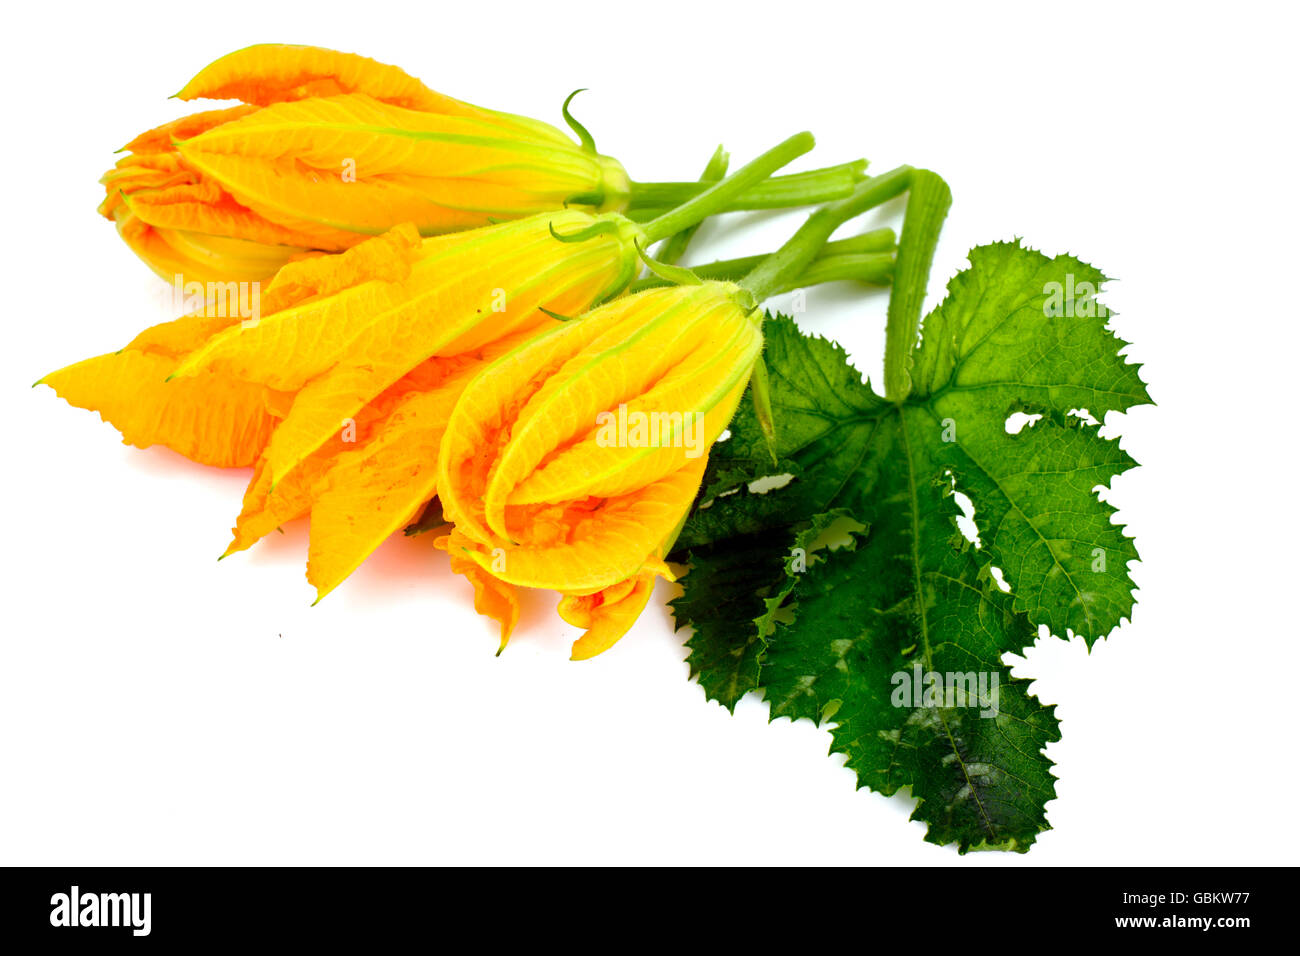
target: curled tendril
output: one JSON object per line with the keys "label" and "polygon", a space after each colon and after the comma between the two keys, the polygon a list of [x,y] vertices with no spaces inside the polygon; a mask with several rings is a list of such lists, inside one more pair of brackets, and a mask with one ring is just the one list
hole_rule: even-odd
{"label": "curled tendril", "polygon": [[562,107],[562,114],[567,124],[579,139],[582,148],[587,152],[596,153],[596,147],[593,138],[590,133],[569,111],[569,104],[579,93],[584,92],[587,88],[581,88],[572,92],[566,99]]}
{"label": "curled tendril", "polygon": [[760,352],[752,371],[749,386],[754,413],[764,437],[768,452],[774,465],[778,464],[776,432],[771,403],[771,397],[768,371],[763,358]]}
{"label": "curled tendril", "polygon": [[568,322],[573,320],[573,317],[564,315],[541,306],[536,307],[546,315],[561,322]]}
{"label": "curled tendril", "polygon": [[667,282],[676,285],[703,285],[703,280],[688,268],[660,262],[649,256],[637,240],[635,244],[637,253],[641,260],[653,274]]}
{"label": "curled tendril", "polygon": [[574,233],[565,235],[557,232],[554,227],[553,223],[548,223],[548,228],[553,238],[562,242],[571,243],[583,242],[601,235],[614,234],[618,232],[618,224],[610,220],[603,220],[594,223]]}

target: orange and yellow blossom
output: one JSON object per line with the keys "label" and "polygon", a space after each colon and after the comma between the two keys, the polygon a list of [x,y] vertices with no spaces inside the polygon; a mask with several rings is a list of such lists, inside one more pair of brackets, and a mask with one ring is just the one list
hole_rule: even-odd
{"label": "orange and yellow blossom", "polygon": [[[562,210],[456,234],[424,238],[408,223],[336,255],[311,254],[282,268],[266,291],[260,316],[192,314],[149,330],[122,351],[70,367],[42,379],[74,404],[97,410],[134,444],[163,443],[203,463],[255,466],[229,551],[242,550],[288,519],[310,514],[313,531],[307,577],[323,597],[390,534],[405,525],[440,489],[437,462],[452,409],[465,387],[512,352],[561,323],[555,316],[580,314],[625,290],[638,268],[639,248],[690,227],[813,145],[809,133],[791,137],[698,197],[640,227],[618,214]],[[643,489],[633,515],[667,495],[692,492],[703,466],[702,451],[724,425],[744,383],[729,396],[711,395],[705,407],[728,409],[694,444],[693,464],[678,470],[651,454],[639,467],[664,470],[658,491]],[[617,576],[590,585],[567,579],[568,614],[581,619],[603,606],[592,629],[598,633],[615,596],[627,605],[645,591]],[[709,325],[687,323],[710,342]],[[630,325],[624,330],[644,347],[645,339]],[[661,361],[636,359],[644,369],[658,368]]]}
{"label": "orange and yellow blossom", "polygon": [[[265,293],[263,313],[255,323],[195,314],[147,331],[123,351],[80,363],[41,379],[74,404],[99,411],[134,445],[162,443],[206,464],[256,466],[228,552],[244,549],[286,521],[310,513],[312,524],[308,577],[323,597],[390,534],[404,526],[435,493],[436,458],[443,430],[459,392],[481,369],[516,346],[561,323],[549,315],[579,313],[624,287],[635,271],[639,228],[624,220],[565,210],[465,233],[422,239],[412,226],[400,227],[341,254],[304,259],[284,267]],[[602,224],[608,229],[583,244],[558,243],[550,230],[579,231]]]}
{"label": "orange and yellow blossom", "polygon": [[437,486],[444,513],[455,528],[438,543],[476,587],[476,607],[501,621],[503,645],[518,617],[515,586],[559,590],[561,617],[587,631],[572,649],[577,660],[602,652],[623,635],[646,605],[656,576],[672,577],[664,561],[699,488],[711,443],[727,428],[762,351],[761,317],[749,295],[731,283],[708,282],[648,291],[618,299],[518,348],[483,370],[463,392],[447,425],[440,449]]}
{"label": "orange and yellow blossom", "polygon": [[244,105],[196,113],[141,134],[124,148],[129,152],[102,180],[107,192],[100,213],[115,221],[122,237],[141,258],[169,282],[177,275],[200,282],[265,279],[305,250],[340,251],[403,222],[413,223],[422,235],[439,235],[576,204],[594,211],[624,209],[631,190],[624,168],[546,123],[467,104],[435,92],[399,69],[361,56],[308,46],[263,44],[232,53],[207,66],[176,95],[181,99],[241,99]]}

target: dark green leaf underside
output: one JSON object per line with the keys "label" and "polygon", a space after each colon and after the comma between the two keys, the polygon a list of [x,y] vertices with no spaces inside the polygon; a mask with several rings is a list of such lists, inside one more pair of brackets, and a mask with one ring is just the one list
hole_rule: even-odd
{"label": "dark green leaf underside", "polygon": [[[1041,624],[1058,637],[1073,631],[1091,644],[1129,615],[1133,602],[1127,564],[1138,554],[1096,492],[1135,462],[1088,420],[1150,401],[1135,368],[1118,355],[1124,344],[1106,329],[1106,312],[1093,297],[1105,278],[1071,256],[1047,257],[1011,242],[973,249],[970,267],[951,281],[947,299],[923,322],[923,339],[912,362],[913,395],[897,405],[877,397],[835,344],[801,334],[791,320],[779,316],[765,326],[779,464],[774,466],[748,400],[711,456],[702,498],[678,542],[692,565],[674,609],[680,624],[692,625],[690,666],[709,696],[731,707],[747,691],[760,689],[773,715],[833,722],[832,749],[844,753],[862,785],[887,794],[909,787],[931,841],[971,848],[1026,849],[1047,825],[1043,806],[1055,794],[1045,744],[1059,738],[1055,717],[1001,661],[1032,643]],[[847,547],[791,562],[792,549],[806,549],[836,516],[846,515],[867,528]],[[956,491],[973,501],[980,546],[971,545],[958,531]],[[947,698],[900,700],[903,689],[921,688],[923,677],[956,689]],[[1006,422],[1015,411],[1042,417],[1013,435]],[[994,581],[993,568],[1001,569],[1009,593]]]}

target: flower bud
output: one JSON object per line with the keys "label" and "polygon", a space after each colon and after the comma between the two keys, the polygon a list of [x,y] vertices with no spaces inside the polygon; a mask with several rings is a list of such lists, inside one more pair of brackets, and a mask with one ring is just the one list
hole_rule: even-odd
{"label": "flower bud", "polygon": [[654,575],[670,576],[663,560],[699,487],[710,446],[729,424],[761,351],[760,316],[737,285],[708,282],[653,290],[616,300],[514,350],[481,373],[463,393],[447,425],[440,451],[438,489],[444,513],[456,526],[441,545],[501,583],[558,590],[567,596],[560,609],[567,619],[608,633],[594,635],[589,643],[608,647],[627,628],[644,605]]}
{"label": "flower bud", "polygon": [[179,99],[240,98],[245,105],[193,114],[143,134],[128,144],[129,153],[102,179],[108,193],[100,212],[116,221],[130,247],[165,278],[265,278],[303,249],[340,251],[406,221],[428,236],[463,230],[572,205],[599,211],[624,209],[632,186],[620,164],[544,122],[469,105],[436,93],[397,68],[359,56],[311,47],[265,44],[237,51],[204,68],[178,95]]}

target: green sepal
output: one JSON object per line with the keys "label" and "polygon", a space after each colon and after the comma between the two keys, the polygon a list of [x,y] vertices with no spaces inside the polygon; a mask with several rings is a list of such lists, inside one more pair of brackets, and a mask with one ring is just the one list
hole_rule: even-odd
{"label": "green sepal", "polygon": [[581,147],[586,151],[593,154],[597,152],[593,137],[590,133],[572,114],[569,109],[570,102],[580,93],[586,91],[586,88],[580,88],[569,94],[562,107],[562,114],[566,123],[579,139]]}
{"label": "green sepal", "polygon": [[771,398],[768,371],[761,353],[755,363],[749,383],[753,409],[756,420],[764,436],[773,465],[778,465],[776,433],[771,404]]}
{"label": "green sepal", "polygon": [[651,257],[637,239],[635,243],[638,256],[650,271],[659,278],[673,285],[703,285],[703,280],[687,268],[658,261]]}

